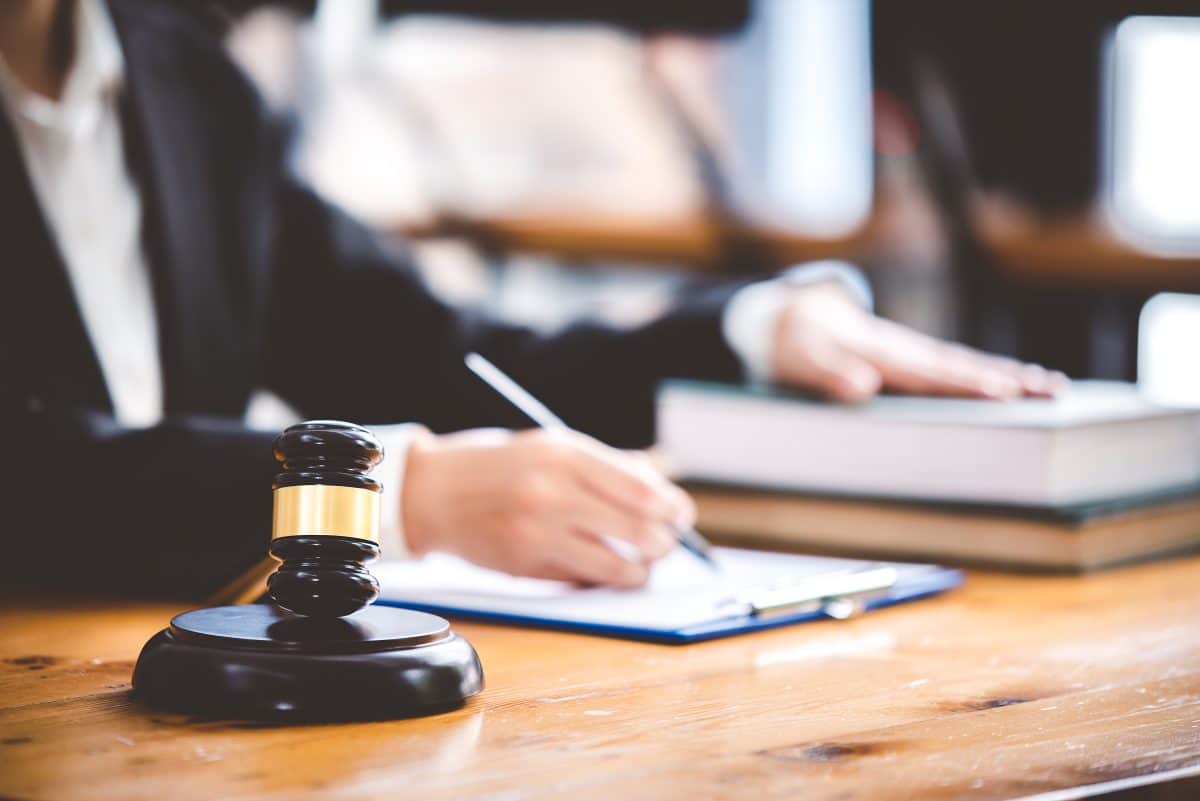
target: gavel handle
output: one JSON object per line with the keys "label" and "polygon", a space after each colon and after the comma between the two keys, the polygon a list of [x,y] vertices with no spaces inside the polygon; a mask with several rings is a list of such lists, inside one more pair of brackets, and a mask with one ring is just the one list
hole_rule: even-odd
{"label": "gavel handle", "polygon": [[210,606],[234,605],[252,603],[264,596],[267,591],[267,579],[278,565],[277,561],[268,555],[209,597],[205,604]]}

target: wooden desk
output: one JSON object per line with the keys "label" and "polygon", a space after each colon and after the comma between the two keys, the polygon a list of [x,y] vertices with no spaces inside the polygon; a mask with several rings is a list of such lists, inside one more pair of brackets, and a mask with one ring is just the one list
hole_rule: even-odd
{"label": "wooden desk", "polygon": [[[0,797],[37,799],[294,799],[299,798],[582,799],[1003,799],[1139,776],[1186,774],[1200,765],[1200,557],[1078,579],[973,575],[965,588],[948,596],[843,623],[825,622],[688,647],[659,646],[553,633],[463,624],[484,660],[489,685],[484,695],[462,710],[440,717],[397,722],[281,728],[196,720],[140,709],[127,697],[131,667],[142,642],[176,610],[163,604],[53,604],[8,601],[0,614]],[[1167,797],[1194,798],[1200,787],[1185,777]]]}
{"label": "wooden desk", "polygon": [[[702,216],[673,222],[562,213],[496,215],[485,218],[445,217],[424,225],[396,224],[390,231],[399,238],[461,237],[493,251],[538,253],[567,260],[628,259],[670,263],[700,271],[720,273],[730,268],[722,259],[723,236],[731,236],[756,255],[765,271],[804,261],[829,258],[880,261],[886,253],[884,211],[878,208],[862,227],[845,235],[825,237],[806,235],[769,221],[718,221]],[[975,221],[976,234],[1002,274],[1026,284],[1075,288],[1194,292],[1200,289],[1200,254],[1167,254],[1151,252],[1124,241],[1088,218],[1015,225],[983,216]]]}
{"label": "wooden desk", "polygon": [[997,268],[1010,277],[1032,285],[1050,285],[1059,287],[1117,289],[1136,291],[1174,291],[1195,292],[1200,286],[1200,254],[1171,254],[1151,252],[1119,239],[1114,233],[1087,218],[1053,221],[1034,226],[1011,228],[986,224],[986,219],[977,227],[980,240],[994,258]]}
{"label": "wooden desk", "polygon": [[769,222],[721,221],[703,215],[674,221],[648,221],[633,217],[530,214],[515,214],[483,218],[445,217],[424,225],[392,225],[390,232],[401,239],[414,238],[461,237],[485,249],[500,252],[536,253],[566,260],[626,259],[670,263],[702,271],[726,272],[731,266],[721,262],[725,237],[732,237],[763,260],[761,269],[774,269],[803,261],[830,258],[853,258],[864,254],[872,239],[867,227],[841,236],[809,236]]}

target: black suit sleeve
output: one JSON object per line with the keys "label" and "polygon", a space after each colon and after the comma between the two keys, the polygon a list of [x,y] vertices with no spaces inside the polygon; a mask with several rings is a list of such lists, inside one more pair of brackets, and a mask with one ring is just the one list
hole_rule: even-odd
{"label": "black suit sleeve", "polygon": [[[40,410],[27,408],[6,416],[11,478],[3,483],[3,506],[7,511],[2,577],[7,585],[29,585],[42,589],[139,593],[197,599],[228,581],[265,555],[270,535],[272,477],[276,471],[271,448],[273,434],[248,430],[237,420],[195,417],[173,418],[149,429],[128,429],[117,424],[109,413],[90,410]],[[18,400],[8,397],[3,405],[11,408]]]}
{"label": "black suit sleeve", "polygon": [[[739,364],[720,337],[720,312],[734,287],[694,287],[681,297],[672,311],[632,332],[582,324],[550,338],[453,309],[432,297],[398,251],[290,181],[281,189],[276,263],[263,364],[264,382],[311,416],[341,417],[367,423],[418,421],[440,431],[487,425],[524,426],[530,424],[463,367],[462,356],[469,350],[480,350],[543,399],[573,426],[620,446],[643,446],[653,439],[653,388],[667,375],[737,378]],[[201,598],[264,556],[269,541],[273,434],[249,430],[239,419],[176,415],[149,429],[122,428],[108,411],[81,408],[40,409],[11,384],[0,390],[11,433],[7,443],[15,459],[15,478],[3,483],[2,503],[10,512],[2,574],[8,584]]]}
{"label": "black suit sleeve", "polygon": [[289,179],[279,190],[276,259],[268,339],[263,362],[264,383],[310,416],[344,417],[366,423],[419,421],[439,432],[488,425],[526,427],[530,423],[464,368],[463,356],[473,349],[488,357],[576,428],[620,447],[644,447],[653,441],[654,389],[667,376],[739,380],[742,368],[721,335],[720,312],[737,285],[694,285],[677,296],[673,307],[652,322],[630,331],[583,323],[550,337],[446,306],[428,292],[403,249],[390,245]]}

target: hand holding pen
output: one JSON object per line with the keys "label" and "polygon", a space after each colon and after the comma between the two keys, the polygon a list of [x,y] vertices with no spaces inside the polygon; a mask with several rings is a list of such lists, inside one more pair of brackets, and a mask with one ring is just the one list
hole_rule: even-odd
{"label": "hand holding pen", "polygon": [[432,551],[450,552],[481,565],[516,575],[619,587],[637,587],[647,582],[652,564],[678,546],[677,529],[691,525],[696,511],[688,495],[652,468],[640,455],[618,450],[557,423],[552,427],[520,431],[479,429],[444,435],[419,436],[409,445],[401,487],[402,534],[410,551],[417,555]]}
{"label": "hand holding pen", "polygon": [[[566,431],[570,430],[566,423],[536,398],[483,356],[477,353],[469,353],[465,359],[466,366],[480,378],[520,410],[542,429]],[[677,522],[673,529],[673,533],[680,545],[712,568],[718,568],[711,554],[711,546],[690,522]]]}

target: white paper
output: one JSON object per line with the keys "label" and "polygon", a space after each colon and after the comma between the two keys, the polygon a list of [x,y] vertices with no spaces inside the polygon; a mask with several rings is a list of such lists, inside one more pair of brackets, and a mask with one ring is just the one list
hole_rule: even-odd
{"label": "white paper", "polygon": [[[646,587],[636,590],[585,588],[563,582],[515,577],[483,568],[447,554],[432,554],[420,560],[384,563],[372,569],[382,584],[382,599],[392,602],[439,606],[469,612],[489,613],[568,622],[667,631],[745,614],[746,608],[735,599],[749,591],[802,582],[805,578],[880,565],[874,562],[723,548],[715,548],[713,554],[721,569],[718,575],[691,554],[678,548],[656,564]],[[928,569],[919,565],[893,565],[902,571]]]}

